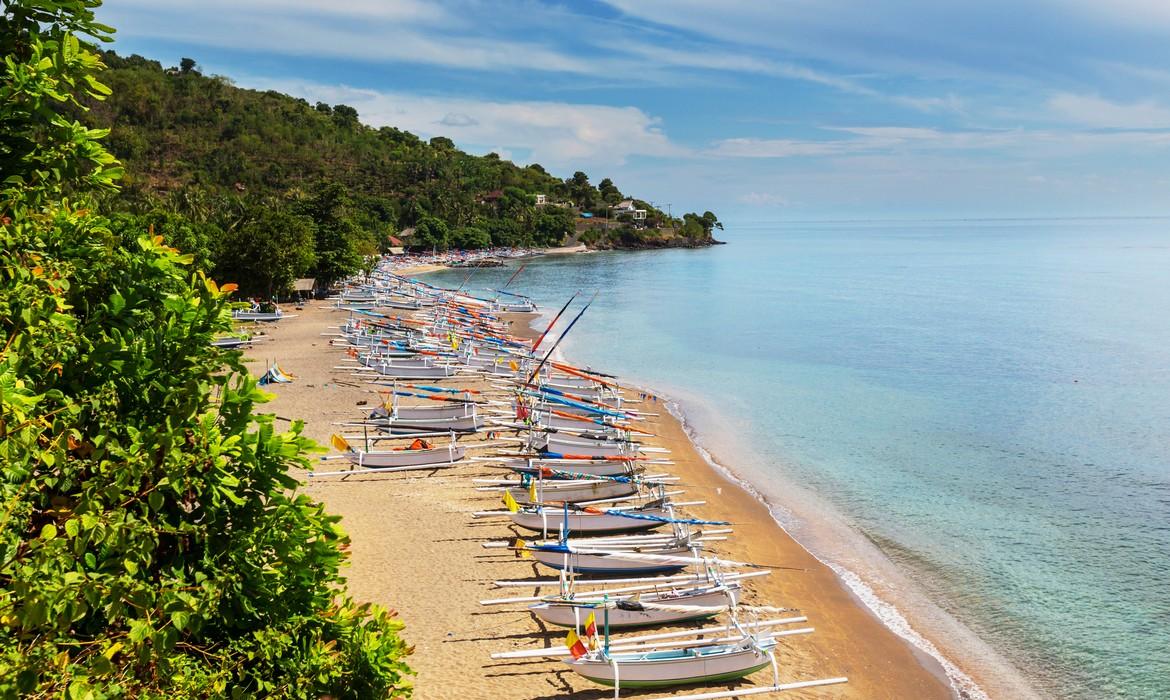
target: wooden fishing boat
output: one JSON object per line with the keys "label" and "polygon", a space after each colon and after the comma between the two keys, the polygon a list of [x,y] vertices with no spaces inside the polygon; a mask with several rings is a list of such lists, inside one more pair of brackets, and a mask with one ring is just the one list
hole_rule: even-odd
{"label": "wooden fishing boat", "polygon": [[347,472],[329,472],[312,474],[318,476],[343,475],[349,473],[406,470],[418,468],[439,468],[452,466],[465,457],[465,448],[452,440],[449,444],[442,446],[432,446],[424,440],[416,439],[410,446],[394,450],[367,451],[354,449],[342,436],[334,435],[331,440],[333,446],[343,453],[337,458],[344,458],[358,469]]}
{"label": "wooden fishing boat", "polygon": [[509,468],[516,472],[532,474],[538,473],[542,468],[566,469],[584,476],[627,476],[639,474],[643,470],[635,461],[609,460],[563,460],[553,461],[537,459],[531,459],[518,464],[510,464]]}
{"label": "wooden fishing boat", "polygon": [[451,403],[446,405],[434,406],[395,406],[389,411],[382,407],[376,408],[367,416],[365,423],[371,426],[389,428],[397,430],[404,429],[429,432],[475,432],[484,425],[484,418],[478,414],[476,403]]}
{"label": "wooden fishing boat", "polygon": [[[537,502],[561,502],[574,503],[627,496],[638,492],[638,483],[631,481],[573,479],[564,480],[555,479],[540,480],[536,486]],[[509,488],[509,492],[517,503],[523,504],[532,503],[529,489],[524,487]]]}
{"label": "wooden fishing boat", "polygon": [[671,509],[660,502],[654,502],[636,508],[620,509],[613,508],[570,511],[566,514],[562,508],[542,506],[530,506],[510,514],[511,519],[518,527],[539,532],[556,531],[560,529],[578,534],[599,534],[642,531],[657,528],[672,521]]}
{"label": "wooden fishing boat", "polygon": [[369,367],[385,377],[407,379],[441,379],[454,376],[457,372],[453,366],[410,362],[405,363],[396,359],[377,361]]}
{"label": "wooden fishing boat", "polygon": [[529,611],[542,621],[559,626],[579,628],[584,617],[592,610],[598,616],[604,607],[606,623],[612,630],[682,623],[710,618],[737,602],[741,586],[737,582],[727,585],[673,587],[632,595],[610,597],[604,594],[580,594],[570,598],[556,596],[528,607]]}
{"label": "wooden fishing boat", "polygon": [[264,312],[248,310],[236,310],[232,311],[232,319],[238,321],[261,322],[275,322],[289,318],[295,318],[296,314],[284,314],[279,308],[274,312]]}
{"label": "wooden fishing boat", "polygon": [[[529,545],[525,548],[537,562],[556,570],[572,571],[585,574],[608,576],[621,575],[644,575],[674,573],[684,569],[691,564],[684,559],[692,555],[692,546],[690,542],[665,541],[661,543],[648,543],[642,546],[613,547],[602,551],[582,550],[571,540],[566,544],[554,543],[539,545]],[[621,553],[645,554],[654,556],[642,558],[622,558]]]}
{"label": "wooden fishing boat", "polygon": [[661,688],[685,685],[722,683],[740,679],[772,665],[773,661],[772,652],[776,645],[775,639],[768,637],[757,639],[750,636],[739,642],[714,644],[698,642],[685,648],[630,652],[606,653],[604,648],[594,650],[577,659],[563,659],[570,669],[587,679],[602,685],[629,688]]}
{"label": "wooden fishing boat", "polygon": [[631,443],[627,442],[602,439],[592,439],[582,436],[568,436],[558,433],[536,433],[532,438],[530,445],[535,451],[579,455],[591,457],[617,457],[621,456],[634,457],[637,453],[637,448]]}

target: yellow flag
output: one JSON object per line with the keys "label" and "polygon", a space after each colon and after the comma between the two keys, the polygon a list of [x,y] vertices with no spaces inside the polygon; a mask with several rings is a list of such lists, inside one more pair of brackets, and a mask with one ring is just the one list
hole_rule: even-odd
{"label": "yellow flag", "polygon": [[595,616],[595,612],[591,611],[585,621],[583,628],[590,648],[594,648],[597,637],[597,629]]}
{"label": "yellow flag", "polygon": [[515,373],[515,371],[519,371],[519,367],[518,363],[514,360],[509,361],[509,366]]}
{"label": "yellow flag", "polygon": [[510,512],[515,513],[520,510],[519,506],[511,494],[509,490],[505,490],[503,496],[503,502]]}
{"label": "yellow flag", "polygon": [[537,491],[536,480],[532,479],[529,483],[529,487],[528,492],[530,502],[535,503],[539,502]]}
{"label": "yellow flag", "polygon": [[349,451],[352,449],[348,442],[341,436],[333,433],[331,440],[332,445],[339,451]]}
{"label": "yellow flag", "polygon": [[533,557],[525,541],[521,539],[516,539],[516,547],[518,548],[521,558],[530,559]]}

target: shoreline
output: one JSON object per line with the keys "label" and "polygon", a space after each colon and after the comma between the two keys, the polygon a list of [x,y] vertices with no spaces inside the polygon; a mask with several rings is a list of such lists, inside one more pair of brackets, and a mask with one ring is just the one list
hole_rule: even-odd
{"label": "shoreline", "polygon": [[[481,697],[485,688],[494,688],[491,697],[608,697],[608,693],[565,673],[558,662],[541,662],[529,672],[503,675],[488,653],[539,643],[559,643],[561,631],[535,631],[529,614],[521,609],[480,609],[475,600],[508,594],[488,586],[491,579],[547,574],[509,554],[492,554],[479,544],[510,534],[502,522],[468,521],[469,510],[495,507],[496,499],[473,491],[469,476],[496,476],[473,464],[434,472],[428,476],[376,475],[339,481],[303,479],[305,491],[342,517],[342,526],[352,537],[352,559],[346,574],[353,596],[399,610],[407,625],[404,637],[419,650],[409,661],[419,672],[417,697]],[[783,680],[832,675],[850,676],[850,683],[817,692],[797,693],[797,697],[865,698],[880,697],[980,697],[958,692],[940,663],[889,626],[828,562],[821,560],[788,531],[756,487],[720,463],[700,442],[675,401],[651,391],[646,402],[666,408],[646,426],[659,437],[653,443],[669,448],[676,463],[672,470],[695,496],[709,501],[699,511],[703,516],[735,521],[736,534],[719,548],[720,555],[783,567],[748,587],[751,600],[800,609],[817,632],[782,644],[780,658]],[[331,366],[341,358],[321,334],[342,318],[320,302],[305,306],[301,316],[271,328],[271,339],[245,354],[254,362],[259,358],[274,359],[299,379],[292,384],[269,387],[278,396],[265,410],[306,421],[306,435],[326,444],[334,421],[352,417],[359,404],[369,404],[373,392],[337,375]],[[452,520],[434,533],[418,532],[417,523],[433,521],[438,513]],[[540,317],[513,317],[514,334],[534,334],[529,324]],[[429,599],[437,589],[453,604],[445,613]],[[507,625],[483,627],[485,621],[507,619]],[[487,633],[461,639],[460,629]],[[496,677],[513,677],[512,683],[495,686]],[[263,363],[255,363],[253,374],[263,372]],[[768,682],[771,674],[762,672],[758,681]],[[418,268],[399,274],[423,274]],[[644,389],[626,384],[635,393]]]}
{"label": "shoreline", "polygon": [[[844,518],[820,495],[791,481],[789,475],[781,475],[786,492],[799,492],[798,499],[777,497],[756,485],[752,478],[727,465],[744,459],[723,459],[705,443],[697,423],[689,418],[683,403],[701,401],[692,397],[686,400],[662,392],[636,377],[622,376],[622,386],[664,397],[666,407],[682,427],[693,449],[705,460],[707,467],[738,487],[766,509],[775,526],[821,564],[833,571],[840,584],[849,589],[857,603],[913,649],[925,667],[939,675],[951,688],[953,696],[965,700],[987,700],[1001,697],[1025,700],[1038,700],[1042,697],[1022,671],[974,631],[929,596],[880,546]],[[837,545],[867,560],[860,565],[839,561],[832,547],[820,546],[825,537],[848,540]],[[556,354],[571,358],[572,342],[567,353],[559,347]],[[720,426],[727,433],[735,433],[735,426]]]}

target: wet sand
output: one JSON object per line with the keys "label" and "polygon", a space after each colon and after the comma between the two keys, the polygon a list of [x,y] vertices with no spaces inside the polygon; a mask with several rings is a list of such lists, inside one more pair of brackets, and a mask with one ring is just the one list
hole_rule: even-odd
{"label": "wet sand", "polygon": [[[352,539],[350,562],[346,572],[352,597],[398,610],[406,624],[405,637],[416,649],[409,662],[416,671],[416,698],[612,698],[612,691],[585,681],[556,660],[505,662],[490,660],[491,652],[563,643],[563,629],[546,630],[521,606],[479,606],[478,600],[535,594],[533,588],[493,588],[492,580],[550,576],[550,572],[508,550],[482,548],[482,543],[523,535],[505,519],[472,520],[471,511],[500,508],[498,496],[476,491],[470,479],[502,475],[480,463],[466,462],[457,467],[431,471],[307,480],[305,490],[343,518],[342,524]],[[824,564],[818,561],[777,525],[764,505],[704,461],[676,420],[661,402],[649,397],[638,409],[661,414],[641,425],[657,435],[644,441],[670,449],[675,465],[664,469],[680,477],[686,500],[707,500],[689,513],[703,518],[732,521],[736,532],[713,550],[725,558],[775,566],[772,575],[747,581],[744,602],[798,609],[815,633],[781,638],[777,652],[782,683],[847,675],[849,683],[767,696],[801,698],[948,698],[954,695],[937,664],[883,625]],[[254,375],[262,374],[269,359],[297,377],[295,383],[268,387],[275,397],[266,409],[284,418],[305,420],[305,434],[326,445],[337,421],[357,419],[380,399],[371,387],[334,368],[347,358],[322,335],[345,318],[322,302],[312,302],[293,318],[265,328],[270,337],[248,353]],[[488,389],[483,379],[458,379],[446,385]],[[623,691],[623,697],[660,696],[661,691]],[[756,683],[769,684],[772,674],[766,670],[752,675]],[[341,461],[319,462],[322,469],[340,469]],[[677,694],[721,689],[714,687],[680,689]],[[516,334],[530,332],[524,322],[514,324]],[[721,688],[750,687],[751,681]],[[473,435],[468,445],[485,438]]]}

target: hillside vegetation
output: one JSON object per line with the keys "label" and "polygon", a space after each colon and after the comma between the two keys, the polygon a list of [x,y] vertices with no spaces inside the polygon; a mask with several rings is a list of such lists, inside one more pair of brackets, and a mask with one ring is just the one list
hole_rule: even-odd
{"label": "hillside vegetation", "polygon": [[[80,118],[95,126],[113,127],[107,143],[126,168],[121,191],[106,203],[120,212],[114,225],[128,228],[151,227],[223,279],[236,279],[248,293],[275,294],[286,290],[296,276],[313,276],[325,284],[354,272],[399,236],[406,247],[422,250],[500,246],[556,246],[576,237],[600,248],[708,244],[717,221],[712,213],[673,219],[640,199],[634,202],[647,213],[645,220],[614,219],[607,228],[600,225],[608,207],[628,198],[607,178],[594,185],[583,171],[561,180],[537,164],[522,167],[493,155],[473,156],[457,149],[449,138],[437,137],[426,141],[394,127],[373,128],[362,124],[354,107],[309,102],[276,92],[240,89],[224,77],[202,75],[191,58],[168,70],[155,60],[106,52],[103,78],[113,91],[106,101],[91,100]],[[583,212],[593,213],[598,224],[578,226]],[[537,205],[537,194],[546,196],[548,203]]]}

